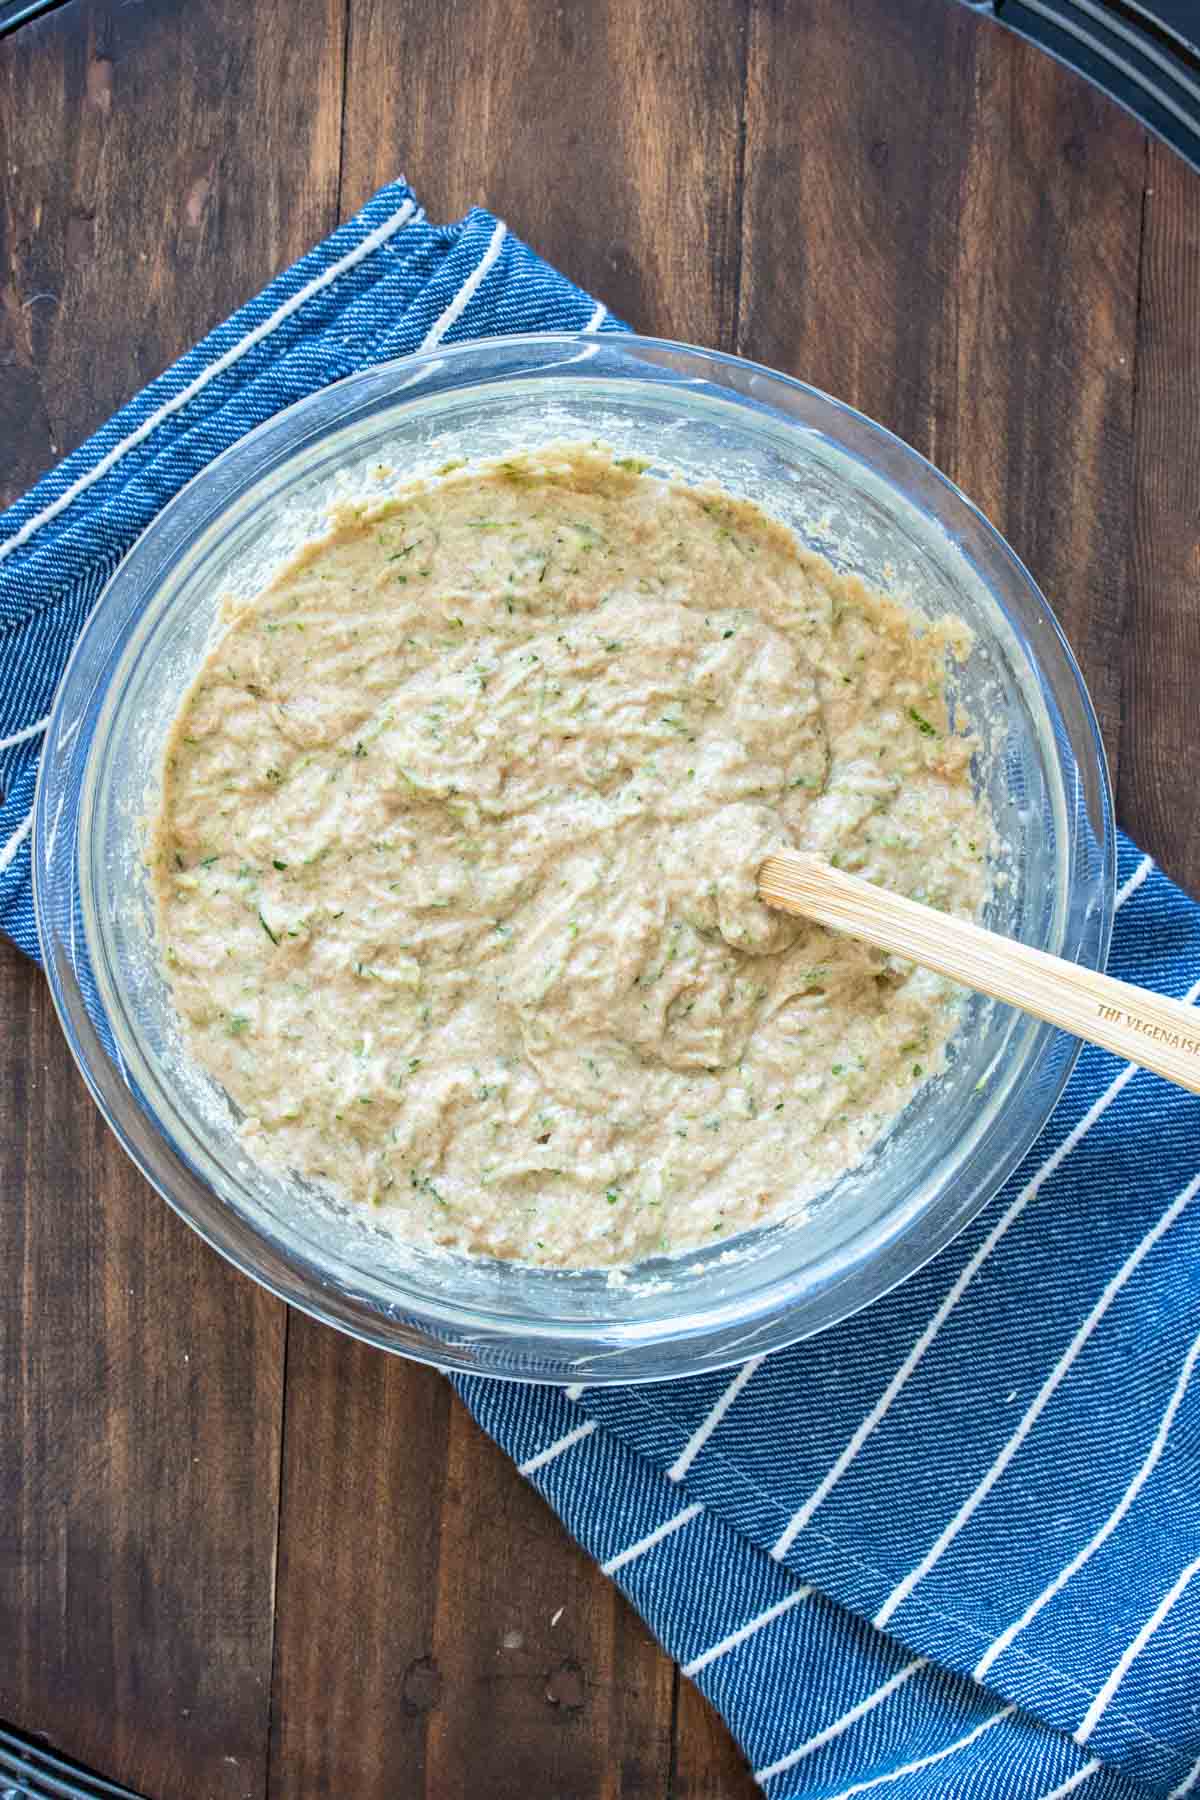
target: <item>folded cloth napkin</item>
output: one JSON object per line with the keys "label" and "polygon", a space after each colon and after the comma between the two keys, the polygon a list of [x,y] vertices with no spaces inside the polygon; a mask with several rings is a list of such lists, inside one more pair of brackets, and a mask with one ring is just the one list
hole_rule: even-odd
{"label": "folded cloth napkin", "polygon": [[[733,1371],[655,1387],[564,1391],[460,1378],[462,1396],[730,1722],[770,1799],[873,1793],[961,1800],[1123,1800],[1200,1791],[1200,1388],[1200,1102],[1088,1048],[1049,1126],[1007,1188],[951,1246],[900,1289],[822,1337]],[[44,716],[78,627],[122,554],[170,497],[220,450],[290,402],[356,369],[443,341],[517,330],[622,328],[481,210],[452,227],[429,226],[406,185],[393,185],[143,392],[0,521],[0,925],[31,956],[36,950],[29,882],[29,811]],[[1189,1000],[1200,991],[1200,910],[1124,840],[1112,967],[1117,974]]]}

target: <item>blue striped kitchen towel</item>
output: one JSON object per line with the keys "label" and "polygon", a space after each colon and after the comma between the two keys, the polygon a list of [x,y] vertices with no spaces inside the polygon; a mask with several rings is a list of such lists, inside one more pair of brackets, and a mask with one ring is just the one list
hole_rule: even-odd
{"label": "blue striped kitchen towel", "polygon": [[[1200,1102],[1089,1048],[1042,1139],[1006,1188],[959,1239],[902,1288],[818,1339],[731,1372],[653,1388],[557,1391],[464,1378],[457,1384],[478,1419],[507,1449],[729,1721],[769,1797],[938,1796],[950,1800],[1124,1800],[1200,1790],[1200,1384],[1193,1384],[1200,1334]],[[84,616],[124,552],[170,497],[215,454],[283,406],[353,370],[442,341],[525,329],[621,329],[605,311],[479,210],[454,227],[429,226],[408,187],[394,184],[147,389],[0,520],[0,926],[31,955],[36,953],[29,885],[29,812],[41,733],[61,668]],[[1125,841],[1112,965],[1119,975],[1192,1000],[1200,990],[1200,910]]]}

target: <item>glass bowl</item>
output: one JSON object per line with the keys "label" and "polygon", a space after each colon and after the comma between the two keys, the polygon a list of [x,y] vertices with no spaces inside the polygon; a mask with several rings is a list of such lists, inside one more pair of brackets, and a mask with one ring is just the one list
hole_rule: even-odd
{"label": "glass bowl", "polygon": [[277,1295],[363,1340],[447,1367],[495,1376],[593,1384],[665,1379],[736,1362],[826,1328],[915,1271],[986,1203],[1031,1146],[1065,1084],[1079,1046],[1054,1029],[978,996],[968,999],[946,1072],[923,1087],[868,1159],[795,1217],[623,1272],[550,1270],[423,1250],[397,1243],[367,1214],[247,1159],[225,1094],[186,1057],[158,960],[142,841],[166,729],[210,641],[221,592],[252,593],[284,557],[322,528],[333,497],[374,493],[461,455],[472,459],[563,438],[592,438],[756,500],[839,566],[909,598],[930,617],[953,610],[972,626],[975,647],[953,682],[986,746],[975,762],[1006,850],[986,918],[997,929],[1093,968],[1104,965],[1112,918],[1115,859],[1110,790],[1097,724],[1071,651],[1027,571],[976,509],[923,458],[862,415],[805,385],[731,356],[634,336],[501,338],[400,360],[344,380],[281,413],[218,458],[165,508],[118,569],[88,620],[60,687],[43,754],[32,838],[35,894],[44,961],[68,1042],[105,1117],[146,1177],[210,1244]]}

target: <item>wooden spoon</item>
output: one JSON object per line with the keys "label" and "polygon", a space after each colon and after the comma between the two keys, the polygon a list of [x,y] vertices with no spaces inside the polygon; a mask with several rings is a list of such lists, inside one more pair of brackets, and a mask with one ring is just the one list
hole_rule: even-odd
{"label": "wooden spoon", "polygon": [[788,850],[767,857],[758,874],[759,897],[766,905],[810,919],[901,956],[1020,1009],[1148,1069],[1194,1093],[1200,1093],[1200,1013],[1188,1005],[1056,957],[894,893],[838,869],[814,854]]}

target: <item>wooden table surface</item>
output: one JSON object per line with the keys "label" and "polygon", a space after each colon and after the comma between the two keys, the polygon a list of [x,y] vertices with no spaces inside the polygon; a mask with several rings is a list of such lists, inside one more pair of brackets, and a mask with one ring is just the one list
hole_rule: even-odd
{"label": "wooden table surface", "polygon": [[[639,329],[739,351],[844,396],[931,456],[984,507],[1040,580],[1079,655],[1103,724],[1123,823],[1184,883],[1200,890],[1195,674],[1200,660],[1200,179],[1084,82],[953,0],[152,0],[70,0],[0,41],[0,500],[14,497],[180,352],[400,171],[437,218],[481,202]],[[0,1716],[156,1800],[332,1795],[347,1800],[745,1800],[755,1789],[719,1721],[434,1373],[355,1345],[261,1293],[207,1250],[132,1171],[82,1089],[36,971],[0,947]]]}

